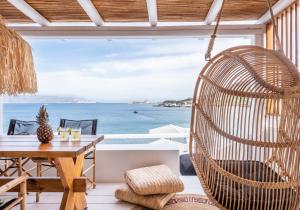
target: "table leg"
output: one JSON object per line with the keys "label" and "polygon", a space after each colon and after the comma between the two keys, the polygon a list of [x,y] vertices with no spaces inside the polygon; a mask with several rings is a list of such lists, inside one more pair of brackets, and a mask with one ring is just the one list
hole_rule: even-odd
{"label": "table leg", "polygon": [[74,193],[73,190],[73,182],[74,178],[79,177],[81,177],[81,173],[83,165],[84,155],[84,153],[76,158],[55,158],[55,164],[63,185],[65,189],[62,200],[60,208],[60,210],[84,210],[87,206],[86,200],[85,193],[77,193],[79,192]]}

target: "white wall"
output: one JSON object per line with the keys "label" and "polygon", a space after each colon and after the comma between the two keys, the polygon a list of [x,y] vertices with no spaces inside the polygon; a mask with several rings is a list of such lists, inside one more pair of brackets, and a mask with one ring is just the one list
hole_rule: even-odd
{"label": "white wall", "polygon": [[[124,174],[126,170],[155,165],[162,164],[169,166],[172,171],[179,176],[180,175],[179,168],[179,149],[174,145],[157,145],[141,144],[137,145],[129,144],[124,144],[120,145],[114,144],[101,144],[97,146],[96,159],[96,181],[99,183],[117,183],[124,182]],[[56,176],[56,170],[57,169],[53,168],[43,173],[45,177],[46,176]],[[86,160],[84,163],[84,168],[89,168],[91,160]],[[28,169],[34,167],[35,163],[29,162],[25,168]],[[34,177],[36,169],[30,172]],[[43,167],[43,169],[47,169],[47,167]]]}
{"label": "white wall", "polygon": [[133,145],[106,145],[102,144],[97,147],[96,159],[97,163],[97,176],[96,178],[97,182],[124,182],[124,175],[125,171],[132,169],[143,167],[156,165],[163,164],[169,166],[172,171],[179,176],[179,150],[176,146],[172,145],[151,145],[147,144]]}

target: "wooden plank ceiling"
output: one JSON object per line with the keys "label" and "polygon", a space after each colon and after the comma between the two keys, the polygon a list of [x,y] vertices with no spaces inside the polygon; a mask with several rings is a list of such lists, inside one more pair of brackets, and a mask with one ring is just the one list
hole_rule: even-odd
{"label": "wooden plank ceiling", "polygon": [[147,9],[146,0],[94,0],[92,1],[98,11],[106,22],[147,22],[148,20],[148,14]]}
{"label": "wooden plank ceiling", "polygon": [[51,22],[90,22],[90,19],[82,8],[76,0],[26,0],[26,2],[36,10],[43,16],[48,20]]}
{"label": "wooden plank ceiling", "polygon": [[16,9],[15,7],[5,0],[0,0],[0,14],[9,22],[19,22],[24,23],[22,22],[28,23],[32,22],[30,18],[26,17],[23,13]]}
{"label": "wooden plank ceiling", "polygon": [[[223,10],[222,17],[223,20],[230,20],[228,21],[235,20],[255,20],[259,19],[262,15],[266,13],[268,9],[267,5],[266,0],[226,0],[226,3]],[[274,5],[277,1],[278,0],[270,0],[270,2]]]}
{"label": "wooden plank ceiling", "polygon": [[193,21],[203,21],[205,18],[210,8],[213,1],[214,0],[157,0],[157,4],[158,18],[159,21],[173,21],[178,22],[182,21],[186,22]]}
{"label": "wooden plank ceiling", "polygon": [[[162,22],[167,21],[181,22],[202,21],[204,20],[212,4],[213,0],[157,0],[157,9],[158,21]],[[146,0],[92,0],[92,2],[105,22],[148,22],[148,16]],[[37,11],[49,21],[52,22],[91,22],[89,17],[76,0],[25,0],[29,5]],[[255,20],[262,16],[267,10],[267,5],[265,0],[226,0],[224,11],[222,16],[222,20]],[[8,22],[15,23],[33,22],[6,0],[0,0],[0,13]],[[272,0],[274,4],[278,0]]]}

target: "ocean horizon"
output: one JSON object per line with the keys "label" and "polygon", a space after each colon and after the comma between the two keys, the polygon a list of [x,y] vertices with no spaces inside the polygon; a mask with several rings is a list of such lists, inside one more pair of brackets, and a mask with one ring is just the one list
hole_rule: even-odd
{"label": "ocean horizon", "polygon": [[[148,133],[149,130],[155,128],[170,124],[172,124],[183,127],[188,128],[190,123],[191,108],[185,107],[157,107],[150,104],[139,104],[117,103],[46,103],[46,107],[49,114],[49,123],[55,131],[59,126],[59,122],[60,118],[77,120],[92,119],[98,119],[97,134],[143,134]],[[3,132],[6,133],[8,128],[10,119],[15,119],[29,121],[35,120],[38,111],[42,103],[5,103],[3,109]]]}

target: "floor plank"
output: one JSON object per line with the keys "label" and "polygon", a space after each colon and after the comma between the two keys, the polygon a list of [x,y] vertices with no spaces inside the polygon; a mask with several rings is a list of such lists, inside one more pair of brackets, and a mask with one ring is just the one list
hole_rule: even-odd
{"label": "floor plank", "polygon": [[[96,189],[89,189],[87,197],[88,206],[88,210],[130,210],[133,206],[133,205],[119,201],[114,196],[115,190],[119,187],[125,184],[122,183],[98,183]],[[31,210],[54,210],[58,209],[61,201],[62,193],[42,193],[39,204],[35,202],[35,193],[29,193],[27,201],[27,208]],[[198,194],[203,195],[205,194],[203,190],[197,177],[193,176],[185,176],[180,178],[184,181],[185,189],[182,193],[193,194]],[[6,193],[4,196],[0,196],[0,198],[7,198],[16,195],[15,193]],[[17,210],[20,208],[18,207],[12,209]]]}

